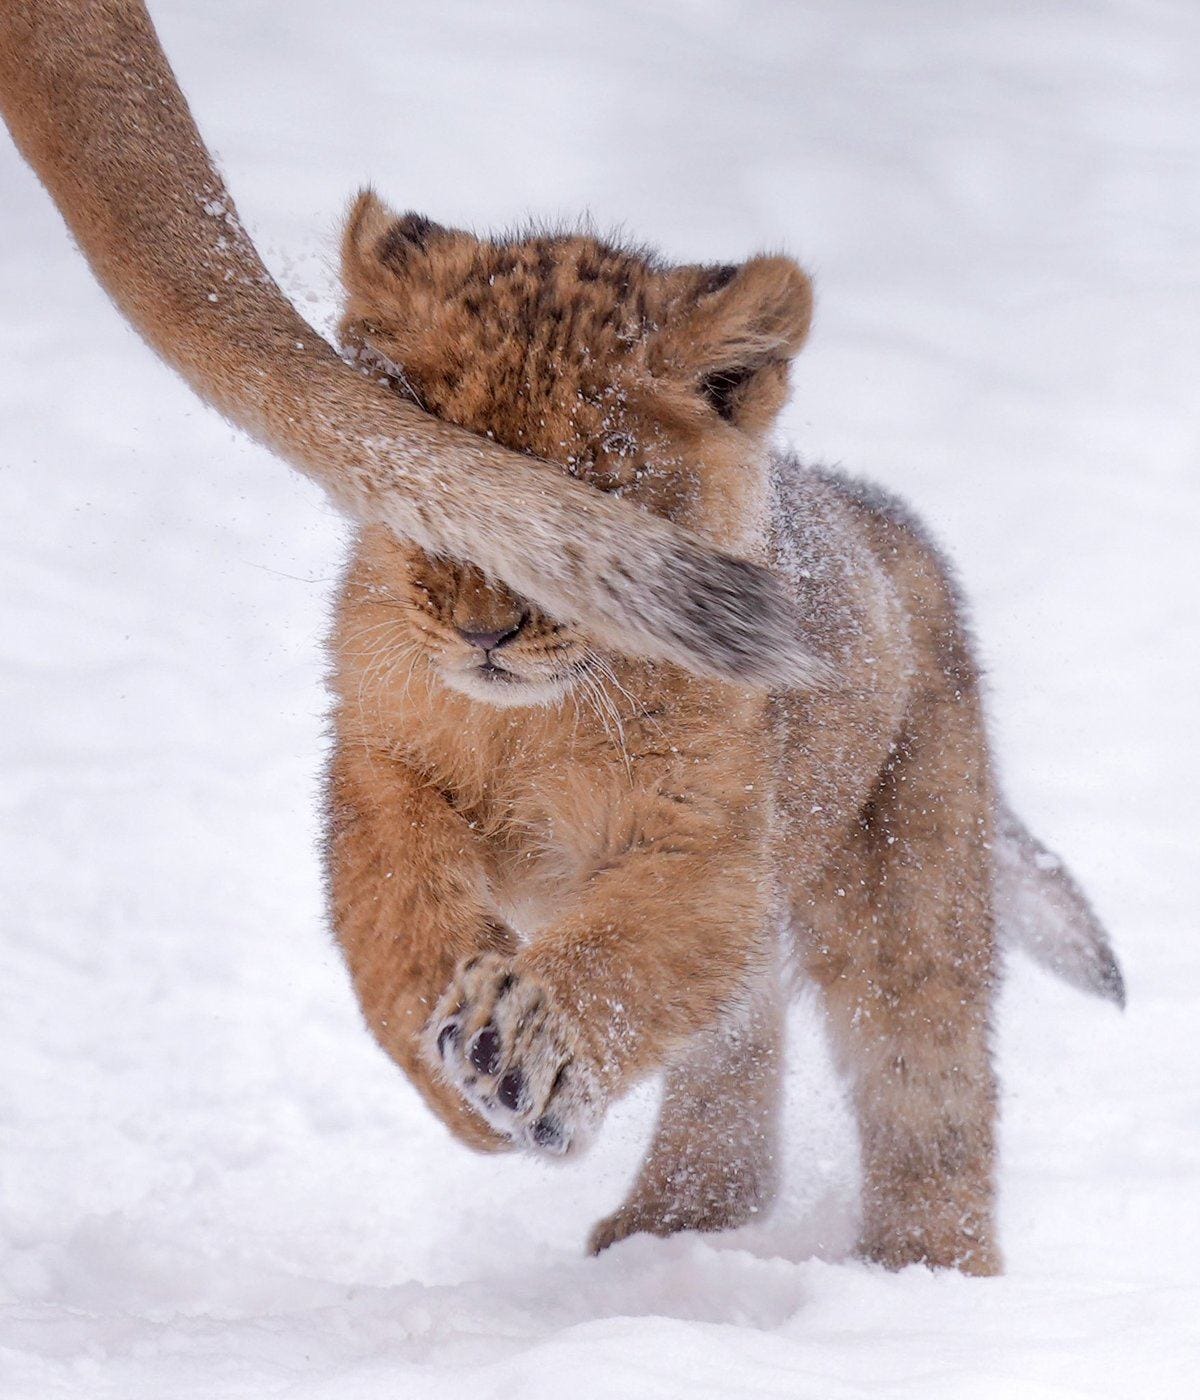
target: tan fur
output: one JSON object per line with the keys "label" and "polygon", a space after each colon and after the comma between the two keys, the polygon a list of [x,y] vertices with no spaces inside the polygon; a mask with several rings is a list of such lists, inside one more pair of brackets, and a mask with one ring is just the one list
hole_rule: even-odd
{"label": "tan fur", "polygon": [[[569,473],[783,571],[808,622],[805,641],[838,682],[768,697],[664,665],[615,657],[522,598],[372,528],[363,532],[344,586],[333,642],[336,738],[331,774],[329,865],[333,920],[371,1028],[452,1129],[475,1147],[572,1152],[596,1129],[607,1103],[644,1075],[666,1068],[666,1098],[652,1150],[627,1203],[592,1235],[597,1250],[632,1232],[725,1227],[767,1207],[774,1187],[782,991],[778,930],[824,992],[836,1051],[852,1083],[865,1160],[862,1253],[893,1268],[915,1261],[989,1274],[1000,1267],[993,1220],[995,1090],[987,1041],[993,974],[990,841],[994,804],[976,673],[952,588],[934,551],[898,507],[848,483],[769,456],[762,441],[786,393],[786,363],[802,344],[811,311],[807,279],[788,259],[758,258],[740,268],[670,268],[581,236],[490,242],[389,213],[365,195],[353,212],[345,239],[346,335],[405,394],[435,414],[557,462]],[[491,634],[485,650],[463,634]]]}
{"label": "tan fur", "polygon": [[[1000,1267],[992,1217],[995,1092],[987,1046],[993,963],[991,839],[995,808],[974,666],[947,575],[918,529],[892,504],[763,452],[812,308],[805,276],[785,258],[758,258],[742,268],[667,268],[580,236],[484,244],[359,198],[346,232],[346,340],[368,373],[356,374],[293,312],[264,268],[203,146],[140,0],[10,0],[0,11],[0,104],[18,145],[47,186],[98,277],[125,315],[201,396],[316,479],[364,527],[342,596],[333,648],[337,727],[329,796],[329,875],[335,926],[371,1029],[455,1133],[475,1147],[571,1152],[597,1127],[606,1103],[644,1074],[667,1071],[657,1136],[628,1201],[593,1233],[595,1250],[638,1230],[721,1229],[768,1207],[775,1183],[783,989],[777,928],[825,992],[835,1047],[853,1085],[865,1159],[863,1254],[893,1267],[917,1261],[985,1274]],[[1037,845],[1005,816],[1003,888],[1040,957],[1118,1001],[1124,990],[1105,935],[1067,876],[1049,884],[1073,942],[1063,959],[1032,932],[1047,884]],[[519,679],[485,671],[464,633],[496,633],[492,659]],[[750,559],[785,568],[790,596]],[[791,682],[771,698],[735,684]]]}
{"label": "tan fur", "polygon": [[265,269],[197,132],[141,0],[10,0],[0,8],[0,107],[18,146],[46,186],[101,283],[136,329],[206,401],[321,484],[352,519],[377,522],[439,554],[469,560],[563,619],[586,620],[590,632],[614,649],[667,658],[707,674],[755,682],[802,679],[813,674],[785,596],[768,573],[528,459],[466,432],[381,389],[376,376],[356,373],[297,315]]}

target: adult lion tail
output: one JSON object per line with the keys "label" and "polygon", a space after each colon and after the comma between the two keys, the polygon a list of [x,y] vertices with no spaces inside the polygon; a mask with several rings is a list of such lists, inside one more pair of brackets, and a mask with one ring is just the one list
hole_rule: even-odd
{"label": "adult lion tail", "polygon": [[1124,978],[1107,933],[1088,900],[1059,857],[1042,845],[1006,806],[998,810],[994,837],[995,909],[998,934],[1002,945],[1019,947],[1039,963],[1074,986],[1104,998],[1123,1008],[1126,998]]}
{"label": "adult lion tail", "polygon": [[294,310],[263,266],[194,124],[141,0],[5,0],[0,6],[0,108],[19,148],[55,201],[101,285],[140,334],[208,403],[322,485],[339,507],[357,521],[377,521],[434,552],[469,560],[565,621],[582,622],[593,636],[619,651],[671,660],[698,672],[758,685],[811,683],[820,673],[783,586],[768,571],[713,550],[696,537],[555,471],[427,415],[350,368]]}

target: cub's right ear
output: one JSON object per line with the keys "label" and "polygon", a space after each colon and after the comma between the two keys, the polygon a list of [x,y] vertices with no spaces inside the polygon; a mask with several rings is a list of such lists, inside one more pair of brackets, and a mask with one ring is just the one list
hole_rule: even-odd
{"label": "cub's right ear", "polygon": [[350,292],[366,293],[388,278],[402,272],[414,253],[423,253],[433,241],[447,233],[441,226],[416,213],[396,214],[368,187],[359,192],[350,210],[342,240],[341,257],[341,274],[343,283]]}

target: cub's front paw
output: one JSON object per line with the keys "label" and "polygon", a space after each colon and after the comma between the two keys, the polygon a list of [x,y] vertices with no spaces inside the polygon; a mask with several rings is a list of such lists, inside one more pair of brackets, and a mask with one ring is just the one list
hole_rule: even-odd
{"label": "cub's front paw", "polygon": [[422,1048],[427,1060],[493,1128],[524,1148],[559,1156],[582,1149],[604,1112],[604,1091],[571,1018],[556,1005],[553,992],[535,976],[520,971],[512,957],[490,953],[469,958],[460,965],[426,1029]]}

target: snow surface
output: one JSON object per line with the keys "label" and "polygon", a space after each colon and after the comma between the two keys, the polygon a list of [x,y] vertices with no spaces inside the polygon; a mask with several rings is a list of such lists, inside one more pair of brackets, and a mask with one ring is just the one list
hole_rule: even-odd
{"label": "snow surface", "polygon": [[316,816],[323,733],[321,636],[344,541],[340,525],[314,490],[196,404],[111,312],[12,146],[0,146],[0,381],[3,847],[0,947],[0,1394],[5,1400],[437,1397],[905,1397],[962,1400],[1193,1396],[1200,1392],[1199,760],[1197,756],[1200,310],[1200,7],[1152,0],[794,3],[676,0],[398,5],[165,0],[152,9],[249,227],[288,287],[320,325],[333,315],[333,238],[345,199],[366,178],[399,204],[478,229],[590,211],[681,258],[719,259],[786,245],[815,270],[821,304],[785,427],[803,454],[869,473],[910,498],[953,552],[975,609],[1005,777],[1016,807],[1067,858],[1113,927],[1131,989],[1125,1017],[1015,961],[1001,1004],[1004,1279],[884,1273],[845,1260],[854,1229],[855,1146],[811,1000],[797,1006],[789,1082],[787,1193],[772,1220],[727,1238],[636,1239],[594,1262],[580,1255],[587,1226],[618,1202],[646,1135],[651,1092],[617,1110],[594,1156],[570,1169],[474,1157],[451,1141],[367,1038],[322,920]]}

